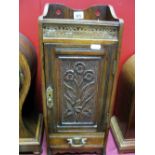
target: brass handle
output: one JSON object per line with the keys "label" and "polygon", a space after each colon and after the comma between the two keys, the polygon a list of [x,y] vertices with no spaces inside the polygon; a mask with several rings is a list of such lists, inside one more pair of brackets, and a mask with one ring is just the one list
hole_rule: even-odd
{"label": "brass handle", "polygon": [[46,91],[47,104],[48,108],[52,108],[53,106],[53,90],[51,86],[49,86]]}
{"label": "brass handle", "polygon": [[86,143],[87,138],[75,137],[73,138],[69,138],[67,139],[68,143],[69,144],[73,147],[81,147],[85,145]]}

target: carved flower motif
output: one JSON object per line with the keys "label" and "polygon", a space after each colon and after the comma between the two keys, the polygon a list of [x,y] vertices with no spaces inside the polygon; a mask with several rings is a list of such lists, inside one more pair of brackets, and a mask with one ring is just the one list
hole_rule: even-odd
{"label": "carved flower motif", "polygon": [[81,62],[77,62],[76,64],[75,62],[75,70],[78,74],[82,74],[84,72],[85,68],[85,64]]}
{"label": "carved flower motif", "polygon": [[[93,85],[95,84],[95,71],[92,69],[94,68],[92,65],[92,67],[88,65],[83,62],[79,61],[78,61],[73,64],[74,63],[70,63],[70,66],[69,64],[66,72],[65,70],[64,77],[64,84],[66,91],[65,89],[64,95],[64,99],[65,103],[64,108],[64,121],[68,121],[68,119],[71,121],[78,122],[82,122],[80,121],[86,118],[90,120],[93,113],[93,106],[92,108],[93,101],[92,101],[96,91]],[[86,67],[87,67],[91,68],[87,70]]]}
{"label": "carved flower motif", "polygon": [[69,70],[65,73],[64,78],[64,80],[67,81],[73,81],[74,79],[74,71],[73,70]]}
{"label": "carved flower motif", "polygon": [[94,78],[94,72],[92,71],[86,71],[84,75],[84,80],[89,82],[93,80]]}

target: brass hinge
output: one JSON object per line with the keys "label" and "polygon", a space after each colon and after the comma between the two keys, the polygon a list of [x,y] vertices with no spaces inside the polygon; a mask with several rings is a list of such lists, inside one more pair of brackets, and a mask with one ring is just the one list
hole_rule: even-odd
{"label": "brass hinge", "polygon": [[53,88],[50,86],[49,85],[46,91],[46,95],[47,103],[48,108],[52,108],[53,106]]}

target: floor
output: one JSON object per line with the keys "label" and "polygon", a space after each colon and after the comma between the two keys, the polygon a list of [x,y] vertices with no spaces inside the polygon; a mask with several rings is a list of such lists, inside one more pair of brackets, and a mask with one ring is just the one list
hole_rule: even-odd
{"label": "floor", "polygon": [[[112,135],[110,131],[109,130],[108,140],[106,148],[106,155],[136,155],[134,153],[120,154],[119,154],[115,143]],[[43,147],[43,151],[41,155],[47,155],[46,150],[46,139],[44,138],[46,138],[44,134]]]}

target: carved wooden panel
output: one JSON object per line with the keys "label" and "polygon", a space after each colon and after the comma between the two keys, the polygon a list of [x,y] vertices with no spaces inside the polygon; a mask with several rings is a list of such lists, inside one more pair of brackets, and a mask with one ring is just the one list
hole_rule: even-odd
{"label": "carved wooden panel", "polygon": [[117,27],[113,27],[100,25],[95,26],[97,25],[84,25],[66,24],[51,24],[43,27],[43,35],[44,39],[47,38],[65,38],[72,37],[70,38],[89,39],[118,39],[118,34]]}
{"label": "carved wooden panel", "polygon": [[60,75],[61,79],[60,84],[61,89],[60,98],[61,98],[60,105],[60,115],[62,125],[92,125],[96,123],[96,114],[97,104],[98,82],[99,66],[101,59],[102,61],[101,57],[86,57],[88,58],[82,57],[66,57],[60,56],[59,59],[61,65],[59,67]]}

